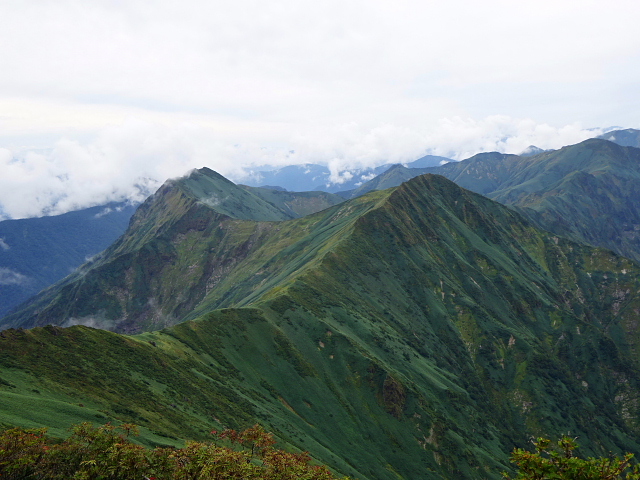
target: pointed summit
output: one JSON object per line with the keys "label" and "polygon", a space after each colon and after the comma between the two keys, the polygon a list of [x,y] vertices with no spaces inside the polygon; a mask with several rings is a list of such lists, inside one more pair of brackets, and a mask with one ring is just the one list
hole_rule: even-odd
{"label": "pointed summit", "polygon": [[525,149],[521,152],[520,151],[519,156],[533,156],[547,151],[549,150],[545,150],[533,145],[531,145]]}

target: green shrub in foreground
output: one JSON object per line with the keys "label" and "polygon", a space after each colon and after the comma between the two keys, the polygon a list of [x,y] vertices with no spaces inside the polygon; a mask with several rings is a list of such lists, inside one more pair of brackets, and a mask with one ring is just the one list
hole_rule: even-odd
{"label": "green shrub in foreground", "polygon": [[273,447],[273,436],[257,425],[241,432],[226,430],[218,435],[214,432],[220,440],[226,439],[230,446],[222,446],[211,443],[189,442],[183,449],[159,448],[149,450],[130,441],[129,436],[137,433],[135,426],[126,424],[116,427],[109,424],[97,427],[84,423],[73,427],[70,437],[59,443],[52,443],[46,436],[46,429],[10,429],[0,435],[0,480],[34,479],[114,480],[129,479],[172,480],[242,479],[251,480],[332,480],[336,479],[326,467],[309,465],[310,459],[307,453],[294,454]]}
{"label": "green shrub in foreground", "polygon": [[[614,480],[618,479],[635,480],[640,479],[640,469],[638,465],[632,465],[633,454],[627,454],[622,458],[612,456],[601,458],[590,458],[584,459],[574,456],[574,451],[578,446],[576,440],[564,435],[558,442],[556,447],[549,439],[539,438],[534,443],[536,452],[530,452],[523,449],[515,449],[510,460],[518,466],[518,474],[511,480],[549,480],[553,479],[568,480]],[[506,474],[502,474],[507,479],[512,479]]]}

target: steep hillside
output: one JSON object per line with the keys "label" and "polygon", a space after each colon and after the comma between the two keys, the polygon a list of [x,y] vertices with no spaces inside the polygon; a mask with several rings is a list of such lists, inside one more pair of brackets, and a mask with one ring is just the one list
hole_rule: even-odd
{"label": "steep hillside", "polygon": [[[589,454],[625,451],[639,452],[640,375],[637,313],[640,309],[640,266],[605,250],[587,247],[536,229],[518,213],[436,176],[426,174],[393,189],[375,192],[306,217],[282,222],[258,222],[215,215],[200,223],[199,209],[155,230],[174,251],[164,259],[159,249],[143,261],[123,263],[123,271],[91,273],[94,290],[67,284],[77,295],[59,296],[46,309],[86,308],[113,295],[114,277],[137,284],[146,280],[165,293],[153,306],[143,292],[130,297],[150,310],[166,308],[177,286],[196,288],[209,264],[205,294],[183,318],[199,317],[160,331],[128,336],[78,326],[66,329],[51,327],[0,332],[0,420],[32,426],[55,420],[57,428],[79,419],[135,421],[145,427],[146,442],[169,443],[179,438],[205,436],[208,429],[261,422],[285,443],[303,449],[342,472],[364,479],[499,478],[513,446],[526,446],[530,436],[567,434],[579,436]],[[145,208],[149,214],[160,204],[158,197]],[[136,280],[151,264],[155,274]],[[171,200],[171,189],[163,194],[165,204]]]}
{"label": "steep hillside", "polygon": [[105,249],[124,232],[135,209],[133,205],[122,203],[115,203],[71,212],[62,215],[14,220],[5,220],[0,222],[0,318],[6,314],[14,307],[37,293],[42,289],[65,277],[90,258]]}
{"label": "steep hillside", "polygon": [[382,173],[352,190],[347,192],[339,193],[346,198],[356,198],[369,192],[377,190],[381,190],[398,186],[402,183],[430,171],[431,167],[423,168],[410,168],[400,164],[391,166],[386,172]]}
{"label": "steep hillside", "polygon": [[376,189],[391,187],[422,173],[436,173],[444,176],[461,186],[518,209],[542,228],[577,241],[609,249],[640,262],[640,149],[620,146],[606,140],[590,139],[579,144],[527,157],[495,153],[483,153],[457,163],[452,162],[434,169],[408,169],[398,166],[354,190],[352,197]]}
{"label": "steep hillside", "polygon": [[491,193],[490,197],[503,203],[517,206],[541,227],[579,241],[608,248],[640,262],[640,149],[619,146],[609,142],[591,140],[577,146],[565,148],[552,157],[544,159],[506,182],[497,190]]}
{"label": "steep hillside", "polygon": [[334,194],[320,191],[298,192],[293,192],[270,188],[261,188],[239,185],[247,189],[264,200],[276,206],[293,218],[297,218],[311,214],[325,209],[344,201],[344,198]]}
{"label": "steep hillside", "polygon": [[515,155],[508,155],[495,152],[482,153],[461,162],[450,162],[439,167],[409,168],[402,165],[395,165],[382,174],[363,184],[351,192],[348,198],[354,198],[370,191],[394,187],[404,182],[423,174],[432,173],[442,175],[471,190],[485,195],[493,191],[500,185],[509,178],[513,171],[517,171],[520,163],[518,160],[524,159]]}
{"label": "steep hillside", "polygon": [[625,147],[603,140],[592,139],[578,144],[524,159],[505,157],[497,161],[487,162],[475,157],[466,161],[465,168],[457,165],[445,165],[441,173],[462,186],[484,194],[502,203],[517,207],[542,228],[578,241],[610,249],[640,262],[640,149]]}
{"label": "steep hillside", "polygon": [[248,220],[264,220],[271,221],[295,218],[307,212],[314,212],[343,199],[323,192],[302,193],[282,192],[238,186],[206,167],[177,181],[170,181],[138,208],[131,220],[130,227],[109,249],[86,264],[77,272],[20,307],[14,313],[1,320],[0,325],[6,328],[12,326],[28,327],[50,324],[65,325],[82,324],[113,330],[133,332],[156,329],[179,322],[192,311],[231,266],[261,243],[259,238],[275,224],[268,223],[260,224]]}

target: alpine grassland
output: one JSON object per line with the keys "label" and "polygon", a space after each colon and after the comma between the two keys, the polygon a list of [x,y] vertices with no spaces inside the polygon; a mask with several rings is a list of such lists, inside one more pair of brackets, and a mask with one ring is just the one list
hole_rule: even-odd
{"label": "alpine grassland", "polygon": [[460,162],[451,162],[436,168],[408,168],[398,165],[352,191],[352,197],[374,190],[394,187],[418,175],[429,173],[443,175],[462,187],[481,194],[513,208],[526,216],[540,228],[579,242],[606,248],[640,262],[640,149],[637,144],[638,131],[614,132],[619,142],[629,146],[622,146],[604,139],[591,139],[553,151],[545,151],[533,156],[508,155],[495,152],[482,153]]}
{"label": "alpine grassland", "polygon": [[147,446],[182,446],[185,440],[206,441],[211,430],[244,429],[259,423],[288,451],[304,451],[339,474],[362,479],[499,479],[502,471],[515,472],[509,457],[514,448],[528,448],[532,437],[578,436],[585,455],[638,453],[640,394],[638,315],[640,308],[640,266],[606,249],[591,247],[540,229],[516,211],[460,187],[441,176],[425,174],[395,188],[373,192],[298,219],[260,218],[274,213],[255,195],[253,206],[236,213],[235,188],[208,171],[201,171],[167,185],[139,209],[124,236],[92,264],[50,289],[5,320],[13,327],[0,332],[0,420],[5,426],[48,427],[50,435],[64,438],[70,425],[85,422],[140,425],[139,442]]}

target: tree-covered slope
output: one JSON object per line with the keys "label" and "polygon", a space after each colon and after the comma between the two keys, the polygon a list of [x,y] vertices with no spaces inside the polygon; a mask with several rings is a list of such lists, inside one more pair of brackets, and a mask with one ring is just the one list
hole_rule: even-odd
{"label": "tree-covered slope", "polygon": [[[261,222],[215,217],[218,227],[205,236],[197,227],[162,231],[168,245],[179,239],[174,258],[153,275],[171,292],[171,282],[197,285],[184,273],[213,262],[210,288],[186,318],[198,317],[160,331],[128,336],[78,326],[65,329],[50,327],[0,332],[0,420],[30,426],[55,422],[57,428],[85,419],[134,421],[144,426],[146,442],[166,443],[187,437],[199,437],[221,425],[243,427],[258,421],[289,445],[310,451],[315,458],[343,472],[363,479],[466,478],[500,478],[513,446],[526,446],[530,436],[570,434],[580,436],[587,453],[638,451],[640,395],[637,312],[640,308],[640,266],[608,251],[571,242],[535,228],[518,213],[436,176],[424,175],[393,189],[375,192],[306,217],[282,222]],[[94,282],[102,296],[85,297],[89,304],[111,294],[107,283]],[[181,264],[188,267],[172,278],[163,270]],[[143,267],[142,262],[126,274],[134,277]]]}

